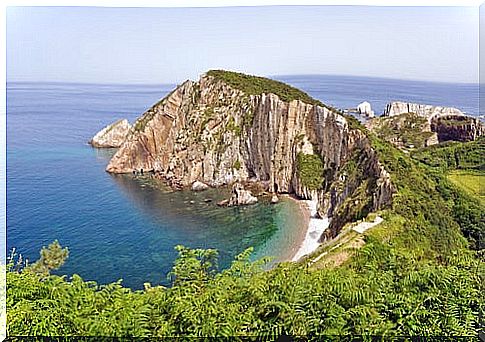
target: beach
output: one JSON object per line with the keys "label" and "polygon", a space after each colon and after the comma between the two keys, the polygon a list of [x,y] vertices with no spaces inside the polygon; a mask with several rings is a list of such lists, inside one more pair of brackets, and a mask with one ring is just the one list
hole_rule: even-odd
{"label": "beach", "polygon": [[316,212],[317,200],[304,200],[298,199],[292,196],[287,196],[287,198],[297,202],[299,206],[301,217],[302,215],[302,227],[299,227],[299,233],[295,242],[296,242],[291,248],[288,258],[285,260],[292,261],[297,261],[302,257],[315,251],[320,244],[318,241],[321,235],[329,225],[329,221],[328,218],[316,218]]}

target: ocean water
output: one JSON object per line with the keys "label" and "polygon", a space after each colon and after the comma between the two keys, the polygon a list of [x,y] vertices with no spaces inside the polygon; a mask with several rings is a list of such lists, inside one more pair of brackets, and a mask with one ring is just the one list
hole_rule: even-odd
{"label": "ocean water", "polygon": [[[301,227],[301,214],[293,201],[285,200],[276,205],[261,203],[253,206],[236,208],[219,208],[214,203],[227,196],[227,190],[222,189],[196,193],[189,191],[175,192],[148,178],[134,178],[130,175],[111,175],[103,171],[114,149],[94,149],[86,143],[90,137],[107,124],[119,118],[127,118],[131,123],[145,110],[173,89],[174,85],[109,85],[45,83],[7,83],[7,250],[15,249],[31,260],[37,259],[40,248],[56,239],[70,250],[70,258],[57,273],[70,275],[77,273],[85,279],[106,283],[122,279],[125,286],[142,289],[144,282],[168,285],[167,275],[176,257],[175,246],[180,244],[195,248],[215,248],[220,252],[220,268],[227,267],[235,256],[248,247],[255,247],[254,258],[273,255],[276,262],[287,256],[290,246],[294,245]],[[455,106],[471,114],[478,115],[478,87],[474,85],[461,85],[331,76],[283,76],[278,78],[306,91],[318,99],[341,108],[353,107],[363,100],[369,101],[377,112],[382,111],[388,100],[401,100]]]}

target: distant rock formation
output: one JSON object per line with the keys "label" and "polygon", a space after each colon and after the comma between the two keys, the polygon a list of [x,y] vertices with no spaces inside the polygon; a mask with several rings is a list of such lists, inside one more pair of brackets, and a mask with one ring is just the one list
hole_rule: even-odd
{"label": "distant rock formation", "polygon": [[368,118],[371,118],[375,116],[374,112],[371,107],[371,105],[369,102],[365,101],[364,101],[357,106],[357,113]]}
{"label": "distant rock formation", "polygon": [[402,114],[407,113],[414,113],[431,121],[434,117],[446,115],[447,116],[453,115],[454,116],[463,116],[464,114],[458,109],[450,107],[446,107],[429,105],[424,104],[410,103],[396,101],[388,104],[384,111],[383,116],[393,116]]}
{"label": "distant rock formation", "polygon": [[122,119],[115,122],[107,126],[97,133],[89,142],[93,147],[102,148],[113,148],[120,147],[126,139],[127,136],[131,128],[131,126],[126,119]]}
{"label": "distant rock formation", "polygon": [[435,118],[431,122],[431,131],[436,132],[439,142],[448,141],[459,141],[463,142],[476,140],[481,136],[485,135],[485,127],[479,118],[475,118],[468,116],[443,115]]}
{"label": "distant rock formation", "polygon": [[375,131],[383,137],[400,147],[404,147],[411,144],[414,147],[422,147],[431,145],[446,141],[472,141],[485,134],[484,124],[478,119],[464,114],[458,109],[450,107],[444,107],[421,104],[400,102],[392,102],[387,105],[382,117],[365,124],[371,129]]}

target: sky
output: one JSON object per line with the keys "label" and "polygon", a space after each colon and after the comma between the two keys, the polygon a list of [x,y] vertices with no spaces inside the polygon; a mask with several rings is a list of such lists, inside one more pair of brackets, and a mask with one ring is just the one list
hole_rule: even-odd
{"label": "sky", "polygon": [[265,7],[179,8],[43,7],[7,7],[7,81],[44,81],[106,83],[179,83],[186,79],[196,79],[202,73],[210,69],[225,69],[260,75],[322,74],[366,76],[462,83],[478,82],[479,36],[478,28],[479,12],[477,7],[387,7],[365,6],[269,6]]}

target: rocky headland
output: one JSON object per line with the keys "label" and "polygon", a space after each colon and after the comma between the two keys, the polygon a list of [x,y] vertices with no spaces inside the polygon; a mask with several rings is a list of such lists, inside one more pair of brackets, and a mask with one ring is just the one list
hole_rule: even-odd
{"label": "rocky headland", "polygon": [[233,204],[244,198],[254,201],[251,193],[241,197],[245,185],[259,183],[269,194],[294,194],[299,198],[315,201],[317,216],[331,218],[331,222],[321,239],[334,238],[345,223],[366,216],[369,212],[384,208],[391,203],[394,190],[389,173],[384,169],[371,145],[369,138],[357,120],[334,109],[283,83],[259,77],[218,70],[206,72],[198,81],[186,81],[149,109],[136,121],[125,140],[106,168],[110,173],[131,173],[138,170],[150,171],[168,183],[176,186],[191,187],[196,181],[215,187],[240,183],[233,191],[233,195],[226,204]]}

